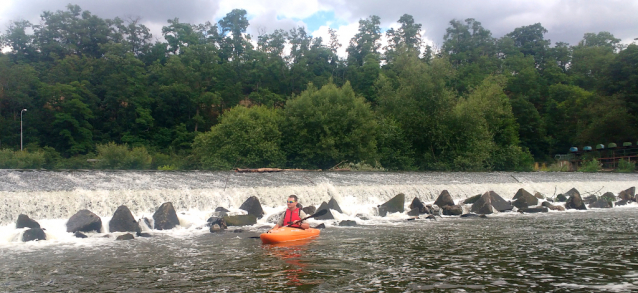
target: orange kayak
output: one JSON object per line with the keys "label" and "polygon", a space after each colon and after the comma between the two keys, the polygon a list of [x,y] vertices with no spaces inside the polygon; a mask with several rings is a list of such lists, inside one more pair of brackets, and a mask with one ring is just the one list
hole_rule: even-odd
{"label": "orange kayak", "polygon": [[278,243],[295,241],[313,238],[319,236],[321,230],[312,228],[306,229],[301,229],[289,227],[282,227],[282,228],[266,233],[262,233],[260,236],[262,243],[267,244],[271,244]]}

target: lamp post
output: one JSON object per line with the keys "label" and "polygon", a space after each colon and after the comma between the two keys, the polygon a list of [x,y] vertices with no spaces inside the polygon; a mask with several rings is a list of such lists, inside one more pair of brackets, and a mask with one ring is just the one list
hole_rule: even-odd
{"label": "lamp post", "polygon": [[21,122],[20,120],[21,124],[21,152],[23,149],[23,134],[22,127],[23,129],[22,124],[22,118],[23,112],[25,112],[28,110],[26,109],[22,109],[21,112]]}

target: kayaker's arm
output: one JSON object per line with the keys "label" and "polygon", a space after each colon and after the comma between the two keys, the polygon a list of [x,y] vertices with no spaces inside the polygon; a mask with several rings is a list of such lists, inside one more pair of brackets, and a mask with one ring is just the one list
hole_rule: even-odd
{"label": "kayaker's arm", "polygon": [[[301,225],[299,226],[303,229],[306,229],[310,228],[310,225],[304,221],[301,221]],[[301,219],[305,219],[308,215],[302,210],[300,212],[300,217]]]}

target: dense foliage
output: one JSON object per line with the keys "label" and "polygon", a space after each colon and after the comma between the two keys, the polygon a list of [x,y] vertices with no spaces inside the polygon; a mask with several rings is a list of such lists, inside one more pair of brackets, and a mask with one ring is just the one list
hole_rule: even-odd
{"label": "dense foliage", "polygon": [[[135,20],[103,19],[72,4],[66,10],[42,13],[40,25],[15,20],[1,37],[3,47],[10,49],[0,54],[0,167],[5,168],[223,169],[250,167],[328,168],[341,164],[373,166],[390,170],[529,170],[535,161],[548,161],[557,153],[565,153],[570,146],[629,141],[636,142],[638,103],[638,45],[623,45],[610,32],[588,33],[575,46],[545,39],[546,29],[539,23],[521,27],[497,39],[475,19],[450,21],[440,51],[421,43],[421,26],[407,13],[398,20],[401,27],[382,32],[378,15],[359,20],[359,30],[347,46],[347,58],[340,58],[336,52],[341,46],[333,29],[329,41],[310,36],[303,27],[254,36],[245,34],[249,24],[245,10],[234,10],[216,23],[188,24],[172,18],[162,30],[163,41],[155,41],[148,28]],[[23,124],[25,152],[19,152],[21,120]],[[389,42],[382,48],[383,33]]]}

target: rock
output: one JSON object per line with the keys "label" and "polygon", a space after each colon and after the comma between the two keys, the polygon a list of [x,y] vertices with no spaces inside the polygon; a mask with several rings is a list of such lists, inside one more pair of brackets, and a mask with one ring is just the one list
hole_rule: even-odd
{"label": "rock", "polygon": [[480,216],[479,214],[479,218],[488,218],[485,214],[481,214]]}
{"label": "rock", "polygon": [[109,232],[135,232],[142,231],[138,223],[133,216],[129,209],[124,205],[120,205],[117,209],[113,215],[112,219],[109,222]]}
{"label": "rock", "polygon": [[454,216],[459,216],[463,214],[463,210],[461,206],[459,205],[449,205],[441,207],[441,208],[443,212],[443,215]]}
{"label": "rock", "polygon": [[214,224],[210,226],[210,232],[212,233],[223,232],[223,230],[218,224]]}
{"label": "rock", "polygon": [[321,206],[316,210],[318,211],[325,210],[327,211],[326,214],[325,214],[321,216],[315,217],[315,219],[320,220],[329,220],[334,219],[334,217],[331,211],[332,210],[327,207],[328,206],[327,203],[323,202]]}
{"label": "rock", "polygon": [[468,214],[463,214],[459,217],[464,218],[476,218],[480,216],[478,214],[470,213],[466,213]]}
{"label": "rock", "polygon": [[613,202],[617,200],[616,196],[611,192],[606,192],[600,197],[603,198],[610,202]]}
{"label": "rock", "polygon": [[563,194],[558,194],[556,197],[556,201],[559,202],[565,202],[567,201],[567,197]]}
{"label": "rock", "polygon": [[221,230],[223,230],[227,229],[227,224],[224,219],[223,217],[210,217],[207,221],[207,226],[212,227],[213,225],[217,225]]}
{"label": "rock", "polygon": [[592,204],[596,202],[599,198],[595,195],[591,195],[582,199],[584,203],[588,204]]}
{"label": "rock", "polygon": [[340,212],[338,213],[343,213],[342,210],[339,205],[337,201],[333,198],[331,198],[328,203],[328,208]]}
{"label": "rock", "polygon": [[299,203],[297,203],[296,207],[303,210],[303,205]]}
{"label": "rock", "polygon": [[247,211],[249,215],[252,215],[259,219],[263,217],[264,213],[258,198],[255,196],[250,196],[240,207],[240,209]]}
{"label": "rock", "polygon": [[354,216],[362,220],[369,220],[369,218],[363,214],[357,214]]}
{"label": "rock", "polygon": [[628,204],[629,202],[629,200],[623,200],[616,202],[615,205],[618,206],[623,206]]}
{"label": "rock", "polygon": [[412,208],[408,213],[409,216],[418,216],[422,213],[420,213],[420,209],[418,207],[416,208]]}
{"label": "rock", "polygon": [[524,213],[546,213],[548,212],[548,208],[546,207],[531,207],[533,208],[526,207],[528,208],[523,208],[519,209],[519,212]]}
{"label": "rock", "polygon": [[256,216],[249,214],[247,215],[246,215],[224,216],[223,219],[226,223],[227,226],[247,226],[256,224],[257,220]]}
{"label": "rock", "polygon": [[537,191],[534,195],[535,197],[542,200],[545,199],[545,196],[542,194],[538,192]]}
{"label": "rock", "polygon": [[214,211],[213,216],[216,217],[222,217],[228,214],[230,211],[225,208],[221,207],[217,207]]}
{"label": "rock", "polygon": [[429,215],[425,218],[431,220],[435,220],[436,222],[436,217],[433,215]]}
{"label": "rock", "polygon": [[132,234],[128,233],[121,235],[116,238],[116,240],[133,240],[135,238]]}
{"label": "rock", "polygon": [[533,195],[525,190],[526,189],[520,188],[517,192],[512,199],[513,200],[515,200],[523,196],[533,196]]}
{"label": "rock", "polygon": [[477,195],[467,198],[463,200],[463,204],[473,204],[483,195],[481,194],[477,194]]}
{"label": "rock", "polygon": [[549,208],[550,210],[561,211],[565,211],[565,208],[562,206],[557,206],[550,204],[552,203],[547,202],[543,202],[541,205],[541,206]]}
{"label": "rock", "polygon": [[154,225],[154,229],[161,230],[168,230],[172,229],[180,224],[180,223],[174,208],[171,202],[166,202],[161,205],[153,215]]}
{"label": "rock", "polygon": [[95,231],[99,233],[102,231],[102,223],[101,218],[88,210],[80,210],[69,219],[66,224],[67,232],[75,233],[79,231],[84,232],[88,232]]}
{"label": "rock", "polygon": [[414,220],[419,219],[418,215],[417,217],[412,218],[408,218],[407,221],[416,221]]}
{"label": "rock", "polygon": [[621,200],[635,201],[636,200],[635,191],[635,187],[632,187],[630,188],[620,192],[619,195],[618,195]]}
{"label": "rock", "polygon": [[385,203],[381,205],[378,207],[379,215],[383,217],[384,217],[389,213],[394,213],[398,212],[402,213],[404,212],[405,196],[403,193],[400,193]]}
{"label": "rock", "polygon": [[305,207],[301,210],[308,215],[310,215],[314,214],[317,210],[315,206],[307,206],[309,207]]}
{"label": "rock", "polygon": [[442,207],[447,206],[451,206],[455,205],[454,201],[451,196],[447,190],[443,190],[437,198],[434,204],[442,208]]}
{"label": "rock", "polygon": [[587,209],[579,193],[576,192],[571,195],[568,199],[565,205],[565,209],[569,209],[586,210]]}
{"label": "rock", "polygon": [[153,236],[149,233],[146,233],[141,232],[137,233],[138,238],[139,237],[142,237],[149,238]]}
{"label": "rock", "polygon": [[606,198],[601,197],[600,199],[593,203],[589,205],[589,208],[612,208],[613,206],[612,201],[611,201]]}
{"label": "rock", "polygon": [[357,225],[356,221],[348,220],[344,220],[340,222],[339,221],[339,226],[357,226]]}
{"label": "rock", "polygon": [[441,212],[439,207],[438,206],[426,205],[426,207],[429,211],[429,214],[438,215],[440,215]]}
{"label": "rock", "polygon": [[519,189],[514,198],[516,199],[513,203],[513,205],[519,209],[523,209],[528,207],[530,206],[534,206],[538,205],[538,198],[537,198],[530,193],[526,191],[523,189]]}
{"label": "rock", "polygon": [[23,242],[34,241],[46,240],[46,235],[44,231],[40,228],[31,228],[23,232],[22,239]]}
{"label": "rock", "polygon": [[513,209],[513,207],[510,203],[506,201],[496,193],[494,191],[490,191],[489,194],[491,197],[491,202],[493,207],[500,212],[504,212],[509,211]]}
{"label": "rock", "polygon": [[245,231],[242,229],[237,229],[233,230],[233,233],[242,233]]}
{"label": "rock", "polygon": [[322,229],[326,228],[325,224],[322,223],[314,227],[314,229]]}
{"label": "rock", "polygon": [[428,208],[416,197],[415,197],[409,206],[409,208],[412,210],[416,208],[420,215],[421,214],[429,214],[430,212]]}
{"label": "rock", "polygon": [[84,239],[84,238],[88,238],[89,237],[84,234],[80,232],[75,232],[74,235],[74,237]]}
{"label": "rock", "polygon": [[491,197],[487,191],[485,194],[484,194],[473,204],[471,208],[471,212],[479,214],[490,214],[494,212],[494,208],[492,206],[491,201]]}
{"label": "rock", "polygon": [[28,216],[24,214],[20,214],[16,222],[16,227],[17,229],[24,228],[40,228],[40,226],[38,222],[29,218]]}
{"label": "rock", "polygon": [[218,212],[220,212],[229,213],[230,211],[223,207],[218,207],[213,211]]}

